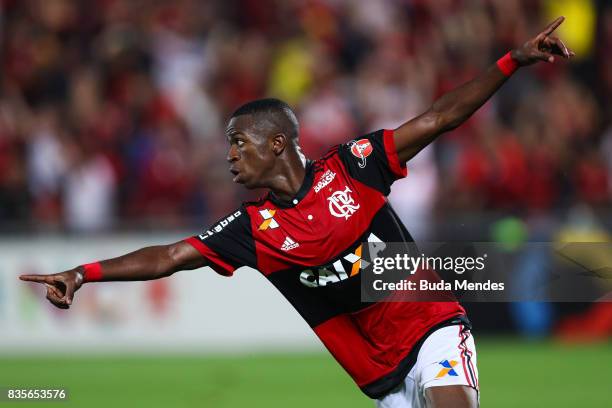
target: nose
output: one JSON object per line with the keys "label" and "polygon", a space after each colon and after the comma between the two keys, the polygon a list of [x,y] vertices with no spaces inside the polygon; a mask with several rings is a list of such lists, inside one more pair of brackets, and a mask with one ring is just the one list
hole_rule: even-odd
{"label": "nose", "polygon": [[233,144],[232,144],[230,148],[226,157],[226,160],[231,163],[234,162],[239,158],[237,146]]}

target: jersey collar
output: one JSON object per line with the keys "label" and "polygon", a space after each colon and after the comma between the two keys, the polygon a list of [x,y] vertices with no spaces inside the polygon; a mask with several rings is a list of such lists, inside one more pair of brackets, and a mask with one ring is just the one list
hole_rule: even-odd
{"label": "jersey collar", "polygon": [[307,159],[306,164],[304,181],[295,196],[288,200],[283,200],[281,199],[271,191],[270,191],[268,195],[268,199],[279,208],[290,208],[294,207],[306,196],[310,189],[313,183],[314,177],[314,168],[312,160]]}

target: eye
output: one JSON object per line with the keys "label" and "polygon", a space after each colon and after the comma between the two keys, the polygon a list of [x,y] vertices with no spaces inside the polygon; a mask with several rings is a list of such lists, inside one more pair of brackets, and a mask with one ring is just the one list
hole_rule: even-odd
{"label": "eye", "polygon": [[242,147],[245,143],[245,141],[240,139],[237,139],[235,143],[236,143],[238,147]]}

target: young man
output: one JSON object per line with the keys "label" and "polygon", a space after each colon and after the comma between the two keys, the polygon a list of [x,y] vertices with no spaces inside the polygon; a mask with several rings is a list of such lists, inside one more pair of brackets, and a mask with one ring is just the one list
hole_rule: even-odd
{"label": "young man", "polygon": [[413,240],[386,201],[392,182],[406,175],[405,163],[439,135],[460,125],[490,97],[518,67],[541,61],[553,62],[555,54],[568,58],[574,55],[562,42],[550,34],[564,21],[561,16],[538,35],[491,66],[484,74],[441,97],[424,113],[394,130],[380,130],[332,148],[320,160],[308,161],[301,152],[298,141],[298,123],[291,109],[278,99],[263,99],[243,105],[232,115],[226,130],[230,148],[227,158],[236,183],[244,184],[246,188],[268,188],[270,193],[258,202],[246,203],[200,235],[169,245],[144,248],[121,257],[85,265],[55,275],[23,275],[20,279],[46,284],[48,300],[59,308],[70,308],[75,291],[85,282],[159,279],[178,271],[209,266],[220,274],[230,276],[236,268],[247,265],[257,269],[279,289],[305,319],[336,359],[366,394],[375,399],[379,407],[474,407],[478,405],[478,380],[474,344],[463,308],[456,302],[392,302],[362,303],[360,297],[359,269],[363,242],[407,242]]}

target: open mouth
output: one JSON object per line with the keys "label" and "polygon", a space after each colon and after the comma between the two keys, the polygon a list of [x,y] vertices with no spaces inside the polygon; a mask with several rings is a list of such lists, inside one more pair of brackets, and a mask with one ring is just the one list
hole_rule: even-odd
{"label": "open mouth", "polygon": [[233,182],[237,182],[239,177],[239,173],[240,173],[237,169],[233,168],[230,168],[230,172],[234,175],[233,180]]}

